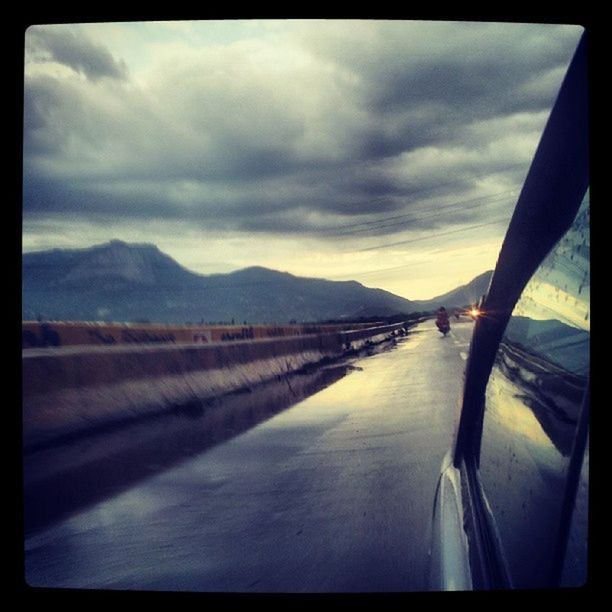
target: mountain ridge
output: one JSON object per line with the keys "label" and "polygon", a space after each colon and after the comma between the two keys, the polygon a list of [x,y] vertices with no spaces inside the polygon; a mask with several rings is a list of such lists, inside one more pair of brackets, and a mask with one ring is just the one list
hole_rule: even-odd
{"label": "mountain ridge", "polygon": [[290,273],[255,265],[230,272],[205,275],[187,269],[152,243],[129,243],[118,240],[79,249],[54,249],[22,254],[23,318],[39,318],[69,320],[153,321],[160,323],[172,323],[234,321],[256,323],[297,321],[301,322],[334,319],[353,319],[375,316],[381,317],[414,312],[433,301],[412,301],[382,289],[366,287],[357,281],[334,281],[318,278],[296,276]]}
{"label": "mountain ridge", "polygon": [[472,304],[477,303],[487,290],[493,271],[492,270],[481,273],[469,282],[450,291],[435,297],[428,300],[414,300],[413,303],[418,309],[429,310],[442,306],[454,308],[461,306],[466,306]]}

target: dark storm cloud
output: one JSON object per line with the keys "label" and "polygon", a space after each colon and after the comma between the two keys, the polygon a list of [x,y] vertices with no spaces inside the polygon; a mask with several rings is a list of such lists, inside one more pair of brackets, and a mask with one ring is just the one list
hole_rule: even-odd
{"label": "dark storm cloud", "polygon": [[[552,68],[566,65],[577,40],[577,29],[535,24],[416,22],[383,22],[372,25],[378,36],[365,44],[358,36],[340,35],[309,41],[318,55],[348,67],[358,67],[365,98],[379,111],[404,109],[409,106],[425,103],[441,104],[449,108],[460,109],[466,106],[477,112],[484,112],[485,103],[505,104],[509,93],[518,91],[526,81],[544,74]],[[552,83],[547,95],[555,95]],[[550,100],[543,98],[540,102],[546,106]]]}
{"label": "dark storm cloud", "polygon": [[375,84],[371,91],[370,101],[377,112],[393,112],[409,106],[416,107],[427,104],[437,104],[448,113],[449,118],[487,117],[503,112],[516,112],[547,108],[550,104],[550,99],[555,93],[554,89],[540,92],[540,97],[508,94],[520,94],[521,88],[535,75],[567,62],[567,56],[560,60],[552,56],[549,63],[544,63],[540,57],[530,58],[509,55],[501,57],[479,57],[469,64],[460,58],[444,58],[421,65],[395,66],[392,71],[384,71],[373,77]]}
{"label": "dark storm cloud", "polygon": [[368,45],[353,37],[331,37],[312,47],[321,56],[358,72],[360,78],[358,91],[363,105],[378,120],[373,128],[362,132],[360,143],[363,156],[382,157],[452,138],[466,124],[508,114],[549,110],[559,87],[561,78],[577,40],[577,30],[535,25],[495,24],[411,24],[406,28],[401,24],[384,22],[378,25],[380,38]]}
{"label": "dark storm cloud", "polygon": [[[126,66],[106,48],[68,26],[28,31],[29,65],[43,67],[53,60],[86,77],[60,75],[40,69],[26,74],[24,151],[24,215],[125,219],[130,223],[150,219],[185,219],[199,227],[328,236],[341,235],[344,227],[364,222],[362,235],[394,232],[396,225],[375,225],[374,220],[401,214],[413,228],[438,227],[441,217],[429,214],[432,198],[450,197],[459,203],[485,180],[500,182],[500,190],[516,182],[529,166],[521,139],[535,144],[578,37],[558,28],[491,26],[437,25],[429,36],[421,29],[388,24],[360,25],[356,33],[328,24],[320,30],[308,27],[292,41],[310,60],[300,64],[268,68],[253,59],[257,50],[235,46],[161,63],[145,87],[130,80]],[[459,208],[444,215],[447,223],[479,219],[478,208]]]}
{"label": "dark storm cloud", "polygon": [[127,68],[123,62],[114,58],[107,48],[93,42],[81,33],[77,33],[68,26],[43,27],[37,26],[28,30],[26,38],[30,54],[36,57],[43,58],[65,65],[95,81],[104,77],[123,79],[127,77]]}
{"label": "dark storm cloud", "polygon": [[[412,150],[432,144],[440,141],[449,130],[450,117],[444,108],[439,104],[427,103],[420,106],[412,105],[408,107],[392,111],[388,108],[384,111],[369,111],[370,115],[376,118],[372,125],[360,127],[356,132],[353,151],[355,158],[365,160],[378,159],[392,157],[408,150]],[[440,121],[441,112],[446,115],[444,123]]]}
{"label": "dark storm cloud", "polygon": [[[59,147],[58,140],[61,136],[61,125],[54,125],[53,120],[54,109],[61,107],[63,100],[60,90],[52,85],[56,82],[52,79],[42,78],[36,82],[26,79],[24,91],[24,148],[28,155],[45,153],[53,155]],[[49,82],[51,87],[44,87],[45,81]]]}

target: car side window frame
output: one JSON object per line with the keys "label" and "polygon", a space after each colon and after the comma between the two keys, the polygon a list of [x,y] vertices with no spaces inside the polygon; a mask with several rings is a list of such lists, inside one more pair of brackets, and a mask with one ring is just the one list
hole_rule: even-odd
{"label": "car side window frame", "polygon": [[[466,368],[462,408],[453,451],[453,466],[465,470],[468,491],[474,511],[481,517],[484,530],[479,536],[493,574],[484,580],[492,586],[504,588],[512,585],[508,570],[504,565],[503,556],[478,475],[478,465],[484,416],[486,387],[500,343],[513,310],[526,285],[547,255],[571,226],[589,185],[589,146],[587,39],[585,32],[577,48],[546,126],[519,198],[503,244],[495,271],[482,304],[484,315],[476,320]],[[566,503],[572,494],[569,484],[565,495]]]}

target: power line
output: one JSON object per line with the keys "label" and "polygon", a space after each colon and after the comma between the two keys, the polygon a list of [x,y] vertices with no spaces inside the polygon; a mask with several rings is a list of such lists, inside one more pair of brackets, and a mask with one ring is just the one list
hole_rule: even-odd
{"label": "power line", "polygon": [[380,249],[425,240],[439,237],[483,227],[500,223],[507,221],[507,219],[498,219],[484,223],[456,229],[441,233],[436,234],[433,236],[429,235],[416,238],[378,245],[361,249],[357,252],[361,252]]}
{"label": "power line", "polygon": [[485,204],[503,201],[503,197],[498,200],[491,199],[500,196],[504,196],[510,193],[514,193],[516,190],[509,190],[490,196],[484,196],[477,198],[452,203],[441,207],[422,215],[418,215],[414,213],[407,213],[375,221],[365,222],[356,225],[369,225],[382,224],[377,227],[369,227],[354,229],[348,229],[342,228],[339,232],[343,235],[349,235],[369,231],[372,229],[384,229],[388,227],[387,223],[392,223],[396,224],[397,220],[404,219],[408,222],[428,220],[446,215],[449,209],[453,209],[465,204],[472,204],[469,206],[464,206],[461,210],[470,210],[482,206],[482,200],[490,199]]}
{"label": "power line", "polygon": [[[429,187],[425,187],[418,190],[417,193],[426,193],[444,187],[460,184],[465,184],[466,178],[473,179],[492,176],[515,169],[522,168],[528,168],[528,163],[521,162],[503,167],[496,171],[478,174],[467,177],[460,180],[456,180],[438,183]],[[344,228],[351,228],[378,222],[383,220],[371,221],[358,222],[341,226]],[[500,192],[491,196],[483,196],[482,199],[516,191],[516,189],[512,189],[505,192]],[[318,228],[318,231],[332,231],[340,228]],[[388,199],[389,196],[382,196],[373,201]],[[398,218],[405,215],[400,215],[396,217],[389,217],[388,220]],[[460,203],[454,203],[449,205],[451,207]],[[465,202],[470,202],[475,200],[468,200]]]}

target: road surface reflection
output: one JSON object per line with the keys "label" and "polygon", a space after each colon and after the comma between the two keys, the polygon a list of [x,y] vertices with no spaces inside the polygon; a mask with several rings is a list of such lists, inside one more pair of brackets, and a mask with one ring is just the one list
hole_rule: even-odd
{"label": "road surface reflection", "polygon": [[206,401],[195,401],[183,406],[177,406],[173,413],[149,417],[140,422],[68,441],[62,444],[28,453],[23,456],[24,480],[24,525],[27,534],[86,506],[120,491],[137,481],[167,468],[243,432],[344,377],[354,367],[347,363],[340,363],[320,368],[313,368],[260,385]]}

